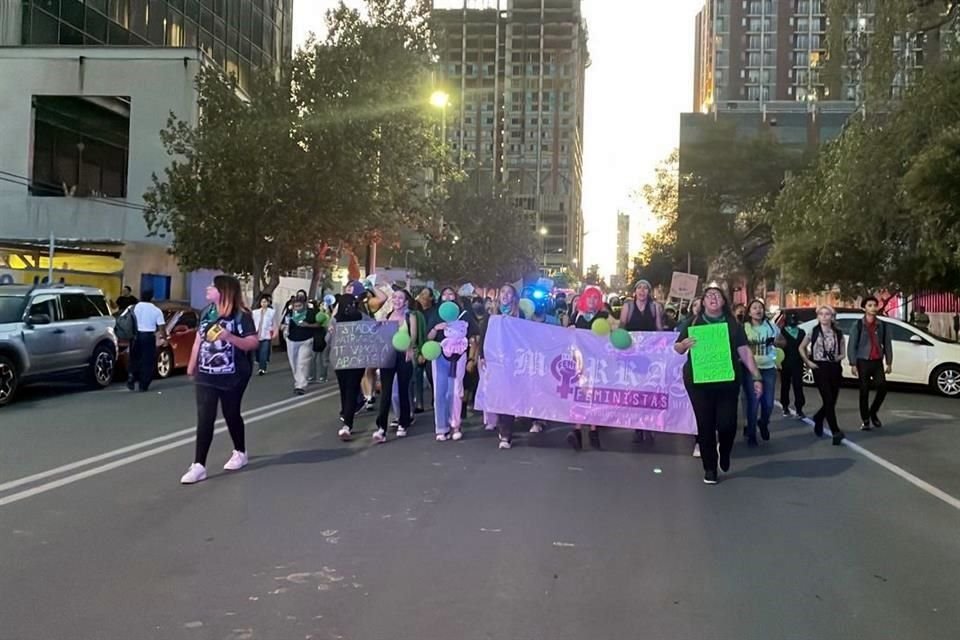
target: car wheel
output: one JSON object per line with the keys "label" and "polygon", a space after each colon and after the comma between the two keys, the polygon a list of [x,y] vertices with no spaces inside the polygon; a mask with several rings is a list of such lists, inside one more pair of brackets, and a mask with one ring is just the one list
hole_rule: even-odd
{"label": "car wheel", "polygon": [[89,377],[90,382],[92,386],[99,389],[106,388],[113,382],[116,362],[116,355],[113,349],[107,344],[101,344],[95,350],[91,358]]}
{"label": "car wheel", "polygon": [[936,392],[944,396],[954,398],[960,398],[960,366],[951,364],[938,367],[933,373],[931,377],[931,385]]}
{"label": "car wheel", "polygon": [[4,356],[0,356],[0,407],[7,405],[13,400],[19,383],[19,373],[13,361]]}
{"label": "car wheel", "polygon": [[813,372],[810,368],[805,366],[803,370],[803,374],[802,379],[803,384],[807,386],[814,386],[815,382]]}
{"label": "car wheel", "polygon": [[166,379],[173,373],[174,367],[174,359],[172,351],[168,349],[161,349],[157,356],[157,364],[156,369],[157,377],[161,379]]}

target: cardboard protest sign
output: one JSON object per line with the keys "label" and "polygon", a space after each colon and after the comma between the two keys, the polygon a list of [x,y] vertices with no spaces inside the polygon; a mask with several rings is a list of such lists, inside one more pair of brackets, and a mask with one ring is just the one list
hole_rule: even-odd
{"label": "cardboard protest sign", "polygon": [[393,322],[388,323],[372,321],[341,322],[335,325],[330,346],[330,360],[335,370],[390,367],[394,364],[396,355],[392,340],[398,325]]}

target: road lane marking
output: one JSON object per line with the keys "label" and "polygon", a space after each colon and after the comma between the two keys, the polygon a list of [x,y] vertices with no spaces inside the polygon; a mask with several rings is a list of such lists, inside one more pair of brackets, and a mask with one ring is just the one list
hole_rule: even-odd
{"label": "road lane marking", "polygon": [[[872,461],[925,492],[935,497],[960,511],[960,500],[931,484],[914,475],[890,461],[868,450],[845,437],[842,444],[853,451]],[[814,421],[808,417],[804,417],[801,421],[810,426],[814,426]],[[782,407],[780,403],[776,401],[776,405]]]}
{"label": "road lane marking", "polygon": [[[196,426],[167,434],[90,457],[28,476],[0,484],[0,494],[14,488],[32,483],[122,455],[190,434],[195,434]],[[256,414],[278,408],[283,408],[282,412],[292,410],[320,400],[335,396],[339,393],[333,390],[318,395],[310,394],[300,397],[292,398],[253,408],[243,414],[245,422],[255,422]],[[214,426],[221,427],[215,432],[220,433],[225,427],[225,421],[221,419],[216,422]],[[278,414],[270,412],[270,416]],[[0,500],[0,505],[5,504]]]}

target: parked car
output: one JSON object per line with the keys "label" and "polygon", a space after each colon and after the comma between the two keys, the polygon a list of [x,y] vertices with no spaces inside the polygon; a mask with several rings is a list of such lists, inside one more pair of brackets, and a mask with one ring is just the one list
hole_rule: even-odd
{"label": "parked car", "polygon": [[79,375],[83,375],[93,388],[103,388],[112,383],[117,355],[117,343],[114,331],[115,320],[111,317],[103,292],[96,288],[64,285],[9,285],[0,285],[0,407],[10,403],[21,385]]}
{"label": "parked car", "polygon": [[[784,308],[779,310],[774,320],[775,324],[782,329],[785,325],[787,316],[792,313],[796,313],[800,324],[815,320],[816,316],[817,307],[798,307],[796,308]],[[845,313],[862,314],[862,310],[857,308],[850,308],[838,307],[833,310],[838,314]]]}
{"label": "parked car", "polygon": [[[941,339],[899,320],[891,318],[879,318],[885,325],[885,330],[890,332],[893,348],[893,372],[887,376],[889,382],[928,386],[935,392],[947,397],[960,398],[960,344]],[[848,337],[856,323],[863,317],[863,313],[837,313],[837,323],[844,335]],[[844,379],[854,380],[848,361],[843,368]],[[815,320],[800,324],[809,336],[815,324]],[[805,370],[804,379],[807,384],[813,384],[812,372]]]}
{"label": "parked car", "polygon": [[[188,366],[200,314],[186,303],[166,302],[157,304],[163,313],[166,324],[166,332],[169,339],[166,345],[160,345],[159,340],[157,348],[156,376],[161,379],[170,377],[175,371],[184,369]],[[128,371],[129,353],[129,343],[122,339],[119,343],[119,364],[118,368],[124,372]]]}

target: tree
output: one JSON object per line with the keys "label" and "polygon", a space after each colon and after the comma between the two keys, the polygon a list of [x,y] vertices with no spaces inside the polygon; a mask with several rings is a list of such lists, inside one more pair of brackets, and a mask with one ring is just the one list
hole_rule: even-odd
{"label": "tree", "polygon": [[648,280],[654,287],[669,286],[673,273],[683,259],[684,249],[678,243],[677,225],[678,217],[678,200],[679,178],[678,174],[679,152],[675,149],[668,157],[659,163],[655,171],[655,179],[653,183],[645,185],[638,196],[643,198],[657,221],[657,230],[644,235],[642,249],[634,258],[630,277],[634,283],[642,278]]}
{"label": "tree", "polygon": [[162,179],[154,173],[152,186],[145,195],[145,220],[151,233],[173,232],[173,251],[183,269],[191,270],[207,268],[254,276],[254,293],[275,288],[281,273],[300,264],[299,252],[317,232],[316,218],[310,214],[301,179],[304,151],[298,143],[298,121],[287,81],[263,72],[253,73],[249,99],[241,98],[235,78],[227,78],[218,70],[207,66],[197,77],[199,116],[195,127],[171,114],[166,127],[159,136],[172,161]]}
{"label": "tree", "polygon": [[798,289],[815,290],[838,286],[846,293],[857,294],[882,289],[907,292],[923,289],[954,290],[960,285],[960,218],[957,207],[957,186],[960,182],[960,163],[956,160],[960,142],[956,124],[960,118],[960,62],[950,62],[940,67],[932,66],[895,111],[851,122],[842,136],[828,145],[809,170],[790,179],[776,206],[781,223],[777,230],[777,247],[774,259],[785,267],[789,279]]}
{"label": "tree", "polygon": [[174,252],[184,269],[213,268],[254,276],[254,291],[273,291],[282,273],[312,262],[317,283],[323,280],[344,251],[389,237],[401,228],[427,226],[434,220],[444,193],[432,175],[446,166],[427,98],[434,48],[427,20],[429,3],[421,0],[411,6],[404,0],[368,0],[364,14],[341,5],[327,14],[329,34],[323,42],[311,41],[280,74],[265,70],[254,74],[247,100],[239,95],[235,81],[209,69],[199,75],[200,117],[195,128],[172,116],[161,138],[174,161],[146,195],[148,225],[153,233],[174,232]]}
{"label": "tree", "polygon": [[513,282],[538,269],[539,241],[525,213],[511,204],[505,196],[474,195],[458,188],[444,204],[444,225],[442,229],[426,230],[426,249],[413,263],[422,277],[445,283],[470,282],[480,286],[497,286],[507,282]]}

